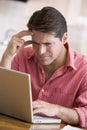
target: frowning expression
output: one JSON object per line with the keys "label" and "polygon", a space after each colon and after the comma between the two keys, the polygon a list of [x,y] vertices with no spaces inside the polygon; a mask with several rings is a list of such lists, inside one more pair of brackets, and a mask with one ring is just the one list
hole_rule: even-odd
{"label": "frowning expression", "polygon": [[33,31],[32,41],[33,43],[33,47],[35,51],[35,54],[42,65],[47,65],[52,64],[50,63],[57,61],[60,56],[64,47],[64,45],[61,40],[57,37],[56,38],[53,34],[45,33],[37,31]]}

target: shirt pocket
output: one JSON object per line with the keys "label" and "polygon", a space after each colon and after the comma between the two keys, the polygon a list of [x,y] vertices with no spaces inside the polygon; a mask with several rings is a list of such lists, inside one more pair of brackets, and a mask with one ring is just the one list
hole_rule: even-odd
{"label": "shirt pocket", "polygon": [[55,90],[50,93],[50,101],[51,103],[61,105],[67,107],[73,107],[74,100],[74,96],[72,91],[63,90],[60,88],[56,88]]}

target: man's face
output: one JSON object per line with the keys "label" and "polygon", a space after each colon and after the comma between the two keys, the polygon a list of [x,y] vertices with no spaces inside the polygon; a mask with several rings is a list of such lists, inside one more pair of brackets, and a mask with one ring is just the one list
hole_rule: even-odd
{"label": "man's face", "polygon": [[32,41],[33,43],[33,47],[35,51],[35,54],[42,65],[49,65],[54,62],[55,63],[57,62],[55,61],[61,58],[59,58],[61,55],[62,51],[64,47],[64,45],[61,40],[53,35],[54,34],[45,33],[37,31],[33,31]]}

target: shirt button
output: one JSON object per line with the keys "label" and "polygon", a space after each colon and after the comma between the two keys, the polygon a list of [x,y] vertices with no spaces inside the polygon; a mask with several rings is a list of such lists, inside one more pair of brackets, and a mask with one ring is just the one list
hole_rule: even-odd
{"label": "shirt button", "polygon": [[43,92],[44,92],[44,89],[40,90]]}

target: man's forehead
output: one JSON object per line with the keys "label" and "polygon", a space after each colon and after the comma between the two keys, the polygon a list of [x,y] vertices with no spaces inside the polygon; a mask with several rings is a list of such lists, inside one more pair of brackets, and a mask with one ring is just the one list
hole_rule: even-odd
{"label": "man's forehead", "polygon": [[34,30],[32,30],[34,36],[35,35],[39,35],[37,34],[44,35],[48,35],[55,36],[57,34],[54,32],[45,32]]}

